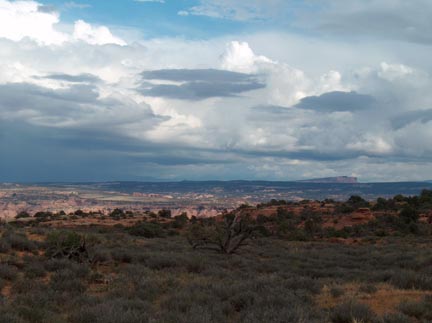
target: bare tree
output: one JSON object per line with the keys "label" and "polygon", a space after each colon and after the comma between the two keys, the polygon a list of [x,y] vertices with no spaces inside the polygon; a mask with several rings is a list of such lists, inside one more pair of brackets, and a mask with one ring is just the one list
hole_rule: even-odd
{"label": "bare tree", "polygon": [[46,244],[46,250],[45,254],[50,258],[64,258],[82,263],[85,262],[89,262],[90,258],[89,253],[86,237],[78,234],[74,232],[63,232],[53,232],[48,236]]}
{"label": "bare tree", "polygon": [[222,222],[217,222],[212,225],[196,224],[192,226],[188,233],[187,238],[189,242],[194,249],[206,249],[215,250],[222,253],[229,254],[235,253],[240,247],[245,246],[248,239],[252,238],[257,226],[252,225],[249,217],[243,216],[239,214],[226,214]]}

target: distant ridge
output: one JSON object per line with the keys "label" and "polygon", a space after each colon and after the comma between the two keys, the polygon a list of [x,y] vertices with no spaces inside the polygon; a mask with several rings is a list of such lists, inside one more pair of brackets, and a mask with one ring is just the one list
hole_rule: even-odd
{"label": "distant ridge", "polygon": [[359,183],[357,177],[339,176],[337,177],[330,177],[326,178],[312,179],[299,181],[297,182],[310,183],[329,183],[348,184],[354,184]]}

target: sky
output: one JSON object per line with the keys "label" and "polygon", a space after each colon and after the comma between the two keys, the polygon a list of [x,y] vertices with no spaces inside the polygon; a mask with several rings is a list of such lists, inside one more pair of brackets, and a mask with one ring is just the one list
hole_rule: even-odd
{"label": "sky", "polygon": [[432,33],[432,2],[428,0],[113,0],[56,0],[22,1],[0,0],[0,182],[176,181],[181,180],[295,180],[345,175],[354,176],[365,182],[416,181],[432,179]]}

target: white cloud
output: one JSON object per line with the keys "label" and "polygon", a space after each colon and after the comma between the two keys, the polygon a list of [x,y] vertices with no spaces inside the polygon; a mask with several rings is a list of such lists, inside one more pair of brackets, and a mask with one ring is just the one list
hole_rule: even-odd
{"label": "white cloud", "polygon": [[244,73],[258,73],[259,65],[273,63],[271,60],[264,56],[258,56],[253,52],[248,43],[236,41],[233,41],[227,44],[225,52],[221,58],[221,67],[226,70],[239,72]]}
{"label": "white cloud", "polygon": [[68,1],[70,2],[67,2],[63,5],[67,8],[78,9],[85,9],[93,7],[90,4],[86,3],[80,3],[72,1]]}
{"label": "white cloud", "polygon": [[245,73],[254,73],[266,75],[268,88],[268,104],[272,104],[289,106],[293,105],[306,96],[317,95],[327,92],[336,91],[345,91],[349,89],[341,85],[341,74],[337,71],[330,71],[315,80],[308,77],[304,71],[292,67],[285,63],[278,62],[261,55],[256,55],[250,47],[248,43],[244,42],[233,41],[227,44],[225,52],[221,58],[221,67],[226,70]]}
{"label": "white cloud", "polygon": [[277,16],[282,14],[281,10],[286,13],[293,10],[296,6],[295,2],[287,0],[266,0],[268,1],[256,0],[241,1],[231,0],[199,0],[199,4],[183,11],[189,14],[194,15],[206,16],[216,18],[235,20],[241,21],[265,19]]}
{"label": "white cloud", "polygon": [[122,46],[126,45],[125,41],[117,37],[113,36],[109,29],[104,26],[95,27],[81,20],[75,21],[73,37],[76,40],[81,40],[86,42],[90,44],[97,45],[114,44]]}
{"label": "white cloud", "polygon": [[4,0],[0,0],[0,37],[18,41],[26,37],[34,40],[42,44],[60,44],[64,42],[68,39],[67,35],[54,29],[55,25],[59,23],[59,17],[58,13],[52,12],[43,12],[39,10],[40,4],[33,1],[22,1],[12,2]]}
{"label": "white cloud", "polygon": [[382,62],[380,66],[380,70],[378,72],[378,76],[386,80],[390,81],[394,81],[398,79],[401,79],[413,74],[414,73],[413,69],[409,67],[402,64],[389,64],[385,62]]}
{"label": "white cloud", "polygon": [[126,45],[125,41],[113,35],[107,26],[93,26],[81,20],[76,21],[74,27],[73,35],[58,31],[56,27],[60,22],[60,18],[59,13],[49,10],[40,10],[44,7],[40,3],[33,1],[14,1],[0,0],[0,38],[5,38],[15,41],[19,41],[27,38],[36,42],[41,45],[60,45],[75,40],[84,41],[90,44],[97,45],[113,44],[122,45]]}
{"label": "white cloud", "polygon": [[188,16],[189,14],[189,12],[184,10],[181,10],[176,13],[180,16]]}

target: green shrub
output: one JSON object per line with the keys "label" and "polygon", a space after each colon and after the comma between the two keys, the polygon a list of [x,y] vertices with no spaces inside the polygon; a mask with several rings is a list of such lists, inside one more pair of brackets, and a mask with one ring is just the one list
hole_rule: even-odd
{"label": "green shrub", "polygon": [[2,240],[5,245],[10,245],[11,248],[15,250],[22,251],[29,251],[31,252],[37,249],[37,246],[35,242],[28,240],[28,238],[23,234],[16,233],[11,231],[6,231],[3,236]]}
{"label": "green shrub", "polygon": [[18,274],[18,271],[16,267],[6,264],[0,264],[0,278],[3,279],[11,281],[15,280]]}
{"label": "green shrub", "polygon": [[4,239],[2,238],[0,241],[0,253],[8,253],[11,249],[12,247],[10,243]]}
{"label": "green shrub", "polygon": [[422,320],[422,322],[427,322],[432,320],[432,301],[428,298],[424,298],[422,301],[418,302],[410,301],[401,303],[399,306],[399,310],[404,314],[410,317],[413,317],[419,320]]}
{"label": "green shrub", "polygon": [[55,231],[50,233],[47,237],[46,242],[46,248],[45,255],[50,258],[65,259],[73,260],[79,262],[87,262],[90,260],[89,257],[88,242],[85,236],[72,231]]}
{"label": "green shrub", "polygon": [[148,238],[153,238],[164,237],[165,235],[161,225],[154,223],[142,222],[136,224],[128,229],[129,234],[136,236],[138,236]]}
{"label": "green shrub", "polygon": [[427,275],[410,270],[397,270],[392,276],[390,280],[391,284],[398,288],[405,289],[415,289],[428,290],[432,290],[432,277]]}
{"label": "green shrub", "polygon": [[15,218],[17,219],[26,218],[30,218],[30,214],[28,212],[22,211],[23,212],[19,212],[16,216]]}
{"label": "green shrub", "polygon": [[30,262],[26,264],[24,271],[26,277],[29,278],[36,278],[45,277],[47,273],[43,263],[34,261],[35,262]]}
{"label": "green shrub", "polygon": [[[77,310],[76,312],[70,315],[69,320],[70,323],[143,323],[150,322],[150,316],[151,310],[148,303],[138,300],[133,300],[118,299],[114,300],[109,300],[103,303],[96,304],[93,306],[86,305]],[[155,322],[155,320],[151,320],[151,322]]]}
{"label": "green shrub", "polygon": [[383,323],[406,323],[411,321],[409,317],[401,313],[391,313],[393,314],[388,314],[384,315],[383,320],[382,318]]}
{"label": "green shrub", "polygon": [[50,286],[53,290],[62,292],[73,293],[83,293],[86,289],[86,287],[81,280],[78,274],[71,270],[67,269],[65,270],[55,272],[51,278],[50,282]]}
{"label": "green shrub", "polygon": [[134,252],[128,249],[124,248],[118,248],[111,251],[111,256],[114,261],[122,263],[129,263],[133,262],[134,258]]}

